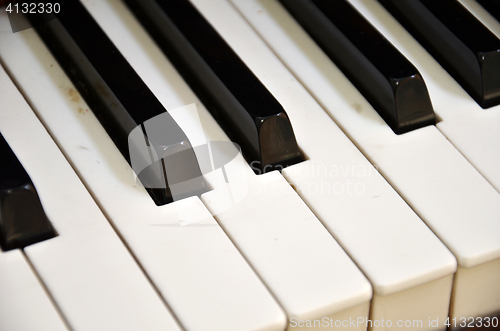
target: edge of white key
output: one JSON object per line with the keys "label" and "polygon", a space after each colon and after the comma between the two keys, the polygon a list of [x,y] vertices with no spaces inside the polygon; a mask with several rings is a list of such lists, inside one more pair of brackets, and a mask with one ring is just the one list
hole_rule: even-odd
{"label": "edge of white key", "polygon": [[7,252],[0,251],[0,325],[1,330],[18,331],[30,330],[51,331],[67,330],[64,324],[48,296],[20,250],[17,249]]}

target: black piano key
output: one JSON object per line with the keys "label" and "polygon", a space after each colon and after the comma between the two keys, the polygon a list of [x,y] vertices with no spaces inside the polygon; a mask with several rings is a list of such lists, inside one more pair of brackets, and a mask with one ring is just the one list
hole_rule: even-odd
{"label": "black piano key", "polygon": [[27,246],[57,236],[44,211],[35,188],[30,178],[12,150],[0,133],[0,245],[4,251]]}
{"label": "black piano key", "polygon": [[[103,126],[122,154],[131,165],[157,205],[165,204],[184,197],[201,194],[207,190],[193,150],[186,135],[153,94],[78,0],[65,1],[55,19],[45,23],[39,22],[40,16],[28,15],[37,32],[65,71]],[[139,173],[133,162],[140,156],[145,156],[141,164],[147,163]],[[129,136],[134,130],[143,132],[139,135],[135,135],[129,141]],[[153,130],[149,130],[146,126],[154,126]]]}
{"label": "black piano key", "polygon": [[500,40],[469,12],[465,7],[455,0],[379,0],[386,8],[434,57],[476,101],[483,108],[491,107],[500,103]]}
{"label": "black piano key", "polygon": [[475,0],[479,3],[493,16],[499,21],[500,21],[500,1],[498,0]]}
{"label": "black piano key", "polygon": [[365,97],[396,134],[400,134],[429,125],[435,124],[435,116],[425,83],[418,71],[400,52],[353,7],[346,0],[279,0],[283,5],[331,59],[344,73]]}
{"label": "black piano key", "polygon": [[124,0],[193,90],[225,131],[232,141],[240,145],[243,154],[246,159],[258,173],[280,168],[302,161],[291,124],[284,109],[230,47],[188,0]]}

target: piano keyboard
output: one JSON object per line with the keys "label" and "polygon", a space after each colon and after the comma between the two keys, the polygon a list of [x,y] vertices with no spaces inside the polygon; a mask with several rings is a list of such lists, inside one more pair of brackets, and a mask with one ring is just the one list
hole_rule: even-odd
{"label": "piano keyboard", "polygon": [[[233,162],[244,171],[237,174],[242,185],[231,190],[232,197],[243,196],[241,201],[228,202],[221,168],[204,176],[212,191],[157,207],[144,188],[137,184],[130,167],[67,76],[33,29],[0,35],[0,60],[5,70],[0,70],[0,130],[31,178],[58,236],[19,250],[0,253],[0,330],[179,330],[194,331],[321,330],[325,329],[376,330],[392,327],[413,330],[445,330],[448,315],[451,329],[460,329],[461,318],[492,317],[500,312],[500,166],[499,106],[483,110],[380,4],[372,0],[358,0],[350,2],[417,67],[425,80],[439,123],[397,136],[359,92],[276,0],[191,0],[195,6],[286,110],[305,160],[282,170],[259,175],[239,156]],[[196,146],[211,141],[229,141],[225,133],[123,2],[118,0],[91,0],[82,2],[107,35]],[[494,32],[500,35],[500,24],[473,1],[462,2]],[[182,106],[194,104],[198,112],[189,112]],[[181,225],[184,220],[197,220],[189,225]],[[2,10],[0,22],[7,19]]]}

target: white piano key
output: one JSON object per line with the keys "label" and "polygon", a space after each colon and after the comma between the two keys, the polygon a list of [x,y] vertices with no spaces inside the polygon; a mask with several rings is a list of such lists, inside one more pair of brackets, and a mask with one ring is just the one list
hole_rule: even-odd
{"label": "white piano key", "polygon": [[[300,147],[311,160],[285,169],[282,174],[298,189],[299,193],[365,273],[374,286],[375,298],[371,316],[375,318],[391,318],[396,320],[409,312],[411,317],[427,318],[434,315],[442,319],[447,316],[452,277],[456,264],[454,257],[361,154],[302,87],[298,84],[248,26],[238,20],[239,16],[233,10],[222,2],[193,1],[236,51],[285,107],[292,121]],[[242,6],[254,7],[255,3],[241,1]],[[436,292],[435,281],[442,285]],[[263,15],[256,8],[257,15]]]}
{"label": "white piano key", "polygon": [[[361,95],[277,2],[245,1],[233,0],[240,11],[273,50],[352,140],[418,214],[452,251],[463,268],[471,268],[496,259],[500,256],[500,197],[494,189],[466,160],[435,127],[426,127],[397,137]],[[491,292],[484,291],[472,294],[485,302],[496,302]],[[466,290],[469,284],[461,283],[454,288],[455,293]],[[294,122],[294,114],[289,112],[295,131],[305,120]],[[455,304],[473,306],[466,303],[461,296],[455,296]],[[356,2],[356,6],[369,5],[377,6],[374,1]],[[487,277],[493,290],[500,286]],[[304,146],[297,132],[298,143],[304,150]],[[409,57],[420,71],[420,66]],[[310,155],[311,161],[317,157]],[[317,130],[321,134],[326,131]],[[366,15],[371,20],[372,16]]]}
{"label": "white piano key", "polygon": [[44,331],[50,331],[67,330],[66,326],[48,296],[43,287],[30,267],[29,264],[21,250],[14,250],[7,252],[0,252],[0,329],[12,331],[37,330]]}
{"label": "white piano key", "polygon": [[454,281],[453,295],[456,299],[450,308],[450,319],[461,322],[452,325],[452,330],[456,330],[461,329],[460,324],[467,319],[467,325],[470,321],[470,317],[492,317],[500,315],[500,285],[500,258],[473,268],[461,268],[459,265]]}
{"label": "white piano key", "polygon": [[[144,275],[97,206],[92,198],[4,70],[0,68],[0,130],[33,181],[47,215],[57,232],[57,237],[26,247],[25,252],[60,309],[71,328],[75,330],[108,330],[116,328],[123,330],[135,330],[144,327],[150,330],[180,330],[175,321]],[[84,146],[80,145],[76,148],[85,151]]]}
{"label": "white piano key", "polygon": [[[223,273],[228,263],[235,263],[234,250],[229,248],[211,255],[214,238],[223,234],[220,228],[211,220],[180,227],[174,211],[178,202],[160,207],[154,205],[145,191],[136,186],[130,169],[93,116],[82,101],[72,102],[68,93],[72,88],[58,66],[34,35],[26,33],[19,38],[12,38],[6,42],[15,43],[15,52],[0,52],[39,115],[46,123],[108,216],[113,222],[182,324],[187,330],[265,330],[281,330],[284,326],[283,314],[242,265],[235,267],[232,273]],[[290,315],[299,318],[310,316],[331,316],[337,318],[367,318],[371,289],[369,282],[281,176],[277,172],[256,177],[247,164],[245,170],[250,179],[248,198],[231,209],[229,214],[216,215],[218,219],[255,269]],[[166,107],[170,109],[192,103],[197,104],[206,135],[211,140],[227,140],[226,136],[131,15],[119,1],[86,2],[88,8],[124,55]],[[203,197],[211,209],[216,209],[220,201],[211,199],[221,190],[214,190]],[[251,201],[261,201],[261,206],[255,206],[264,217],[258,217],[247,211]],[[274,187],[284,191],[275,194],[269,190],[269,201],[255,194]],[[191,291],[192,283],[199,283],[203,291]],[[47,86],[42,93],[51,96],[50,103],[36,87]],[[41,64],[33,56],[33,47],[42,59]],[[281,214],[276,211],[292,209],[294,213]],[[22,66],[16,61],[19,57],[27,58]],[[217,294],[209,289],[219,287],[223,292]],[[188,200],[196,208],[198,198]],[[272,231],[266,234],[258,227],[265,227]],[[292,286],[297,284],[311,291],[305,291]],[[47,71],[53,73],[52,77],[43,76]],[[364,325],[360,325],[356,330],[365,330]],[[36,79],[23,78],[34,74]],[[263,238],[257,241],[253,237],[259,235]],[[212,185],[214,178],[206,177]],[[178,270],[192,270],[191,274]],[[86,146],[83,152],[78,146]]]}
{"label": "white piano key", "polygon": [[[217,219],[281,303],[288,316],[300,320],[328,318],[338,319],[338,314],[354,307],[351,318],[366,317],[368,312],[368,301],[371,296],[371,289],[368,283],[360,273],[354,271],[356,267],[295,192],[278,172],[271,172],[257,179],[253,177],[247,197],[237,205],[217,215]],[[210,208],[217,203],[217,192],[202,195],[202,200]]]}

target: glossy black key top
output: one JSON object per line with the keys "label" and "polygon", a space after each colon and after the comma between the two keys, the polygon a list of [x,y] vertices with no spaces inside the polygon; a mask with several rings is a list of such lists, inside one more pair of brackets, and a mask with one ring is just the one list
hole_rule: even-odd
{"label": "glossy black key top", "polygon": [[30,178],[12,150],[0,133],[0,245],[4,251],[27,246],[57,236],[44,211],[37,193],[33,184]]}
{"label": "glossy black key top", "polygon": [[188,0],[124,0],[140,21],[218,122],[232,141],[240,145],[243,154],[246,159],[258,173],[281,168],[298,162],[302,160],[289,119],[284,109],[230,47]]}
{"label": "glossy black key top", "polygon": [[[168,203],[188,196],[201,194],[207,190],[193,150],[186,135],[140,78],[84,7],[78,0],[67,0],[62,4],[61,9],[54,20],[44,23],[37,22],[40,16],[28,15],[37,32],[70,78],[103,126],[122,154],[132,166],[144,186],[158,205]],[[135,135],[128,137],[134,131]],[[137,160],[143,155],[143,160]]]}
{"label": "glossy black key top", "polygon": [[395,133],[400,134],[429,125],[435,124],[435,116],[425,83],[418,71],[400,52],[353,7],[346,0],[279,0],[283,5],[331,59],[345,74],[392,129]]}
{"label": "glossy black key top", "polygon": [[500,1],[498,0],[475,0],[479,3],[493,16],[499,21],[500,21]]}
{"label": "glossy black key top", "polygon": [[484,108],[492,107],[500,103],[500,40],[469,12],[465,7],[455,0],[379,0],[388,10],[435,58],[476,101],[480,105]]}

